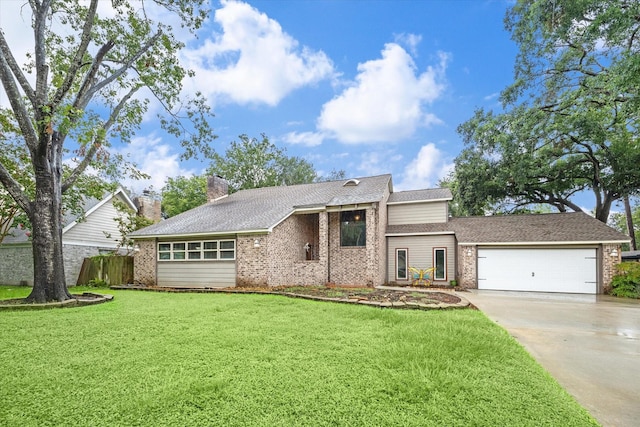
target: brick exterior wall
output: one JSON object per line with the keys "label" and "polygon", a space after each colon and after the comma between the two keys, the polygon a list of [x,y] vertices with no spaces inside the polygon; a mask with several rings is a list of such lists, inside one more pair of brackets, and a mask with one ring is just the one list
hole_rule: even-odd
{"label": "brick exterior wall", "polygon": [[[270,286],[293,285],[324,285],[327,280],[327,267],[326,242],[326,230],[327,226],[326,213],[310,214],[293,215],[274,228],[271,234],[238,236],[237,241],[237,286]],[[306,243],[310,243],[318,253],[317,259],[307,261]],[[254,243],[257,238],[261,245],[256,248]]]}
{"label": "brick exterior wall", "polygon": [[457,251],[457,276],[458,286],[469,289],[473,288],[477,288],[477,250],[476,246],[458,246]]}
{"label": "brick exterior wall", "polygon": [[[340,247],[340,216],[339,212],[292,215],[280,224],[268,235],[238,235],[236,244],[237,286],[325,285],[328,281],[341,285],[369,285],[384,283],[386,260],[384,232],[386,225],[386,205],[384,210],[377,207],[366,209],[367,230],[365,248]],[[316,252],[313,260],[307,260],[307,254],[304,248],[306,243],[310,243]],[[259,242],[259,247],[254,247],[256,238]]]}
{"label": "brick exterior wall", "polygon": [[[13,285],[18,285],[25,284],[29,286],[33,286],[33,255],[31,245],[13,245],[9,246],[0,247],[0,284]],[[95,256],[100,253],[98,247],[63,244],[63,260],[65,268],[65,277],[67,286],[75,286],[84,260],[84,258]]]}
{"label": "brick exterior wall", "polygon": [[63,244],[63,252],[65,275],[67,286],[76,286],[80,271],[85,258],[95,256],[100,254],[98,247],[92,246],[86,246]]}
{"label": "brick exterior wall", "polygon": [[[619,245],[606,244],[602,246],[601,254],[602,253],[601,267],[602,287],[601,292],[604,293],[611,291],[611,282],[616,272],[616,267],[621,261],[621,246]],[[618,256],[610,256],[613,250],[617,251]]]}
{"label": "brick exterior wall", "polygon": [[382,258],[385,254],[385,239],[384,234],[380,234],[380,228],[379,224],[380,216],[378,206],[366,209],[366,247],[341,247],[340,242],[340,212],[329,213],[329,281],[339,285],[348,285],[371,286],[384,283],[384,276],[385,272]]}
{"label": "brick exterior wall", "polygon": [[155,286],[157,282],[157,273],[156,266],[157,262],[156,249],[156,240],[141,240],[136,242],[139,249],[134,255],[134,283],[149,286]]}
{"label": "brick exterior wall", "polygon": [[[237,271],[236,282],[236,286],[243,287],[257,287],[269,285],[269,246],[272,244],[270,235],[239,235],[236,240],[236,265]],[[256,248],[254,243],[257,239],[260,246]]]}
{"label": "brick exterior wall", "polygon": [[22,283],[33,287],[33,278],[34,274],[33,267],[33,257],[31,245],[13,245],[11,246],[0,246],[0,284],[11,285],[16,286]]}

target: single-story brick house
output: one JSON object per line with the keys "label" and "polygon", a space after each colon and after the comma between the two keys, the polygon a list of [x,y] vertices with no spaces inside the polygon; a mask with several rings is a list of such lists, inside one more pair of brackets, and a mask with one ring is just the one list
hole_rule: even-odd
{"label": "single-story brick house", "polygon": [[621,244],[628,241],[627,237],[584,213],[574,213],[456,218],[448,217],[448,203],[453,198],[448,188],[394,192],[391,174],[347,180],[245,190],[227,196],[227,183],[220,177],[209,177],[209,202],[201,206],[131,234],[139,248],[134,261],[134,280],[140,284],[174,287],[217,287],[339,284],[354,285],[409,284],[413,279],[408,267],[423,269],[434,267],[433,280],[434,284],[448,284],[452,279],[467,288],[589,293],[602,293],[610,284],[614,265],[620,261]]}

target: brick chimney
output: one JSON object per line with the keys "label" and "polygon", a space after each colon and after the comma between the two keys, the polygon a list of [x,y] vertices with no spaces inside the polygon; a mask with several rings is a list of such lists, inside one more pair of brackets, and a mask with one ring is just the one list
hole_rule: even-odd
{"label": "brick chimney", "polygon": [[152,198],[150,192],[147,190],[143,190],[143,195],[135,198],[134,203],[138,209],[138,215],[151,219],[155,222],[159,222],[161,219],[161,201],[157,199]]}
{"label": "brick chimney", "polygon": [[228,195],[228,185],[227,181],[223,178],[217,175],[214,175],[207,178],[207,198],[209,203],[220,198]]}

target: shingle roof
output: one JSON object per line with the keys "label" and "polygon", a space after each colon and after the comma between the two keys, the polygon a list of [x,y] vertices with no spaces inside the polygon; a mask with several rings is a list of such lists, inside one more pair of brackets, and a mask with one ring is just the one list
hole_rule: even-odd
{"label": "shingle roof", "polygon": [[166,235],[220,234],[253,231],[267,231],[287,217],[297,208],[335,206],[380,202],[391,184],[391,175],[387,175],[360,178],[358,186],[344,186],[345,180],[287,186],[269,187],[239,191],[217,201],[208,203],[158,223],[132,233],[131,237],[148,237]]}
{"label": "shingle roof", "polygon": [[388,203],[403,203],[430,200],[449,200],[453,199],[451,191],[447,188],[436,188],[432,189],[428,189],[405,191],[395,192],[390,195]]}
{"label": "shingle roof", "polygon": [[452,218],[450,223],[456,234],[458,241],[462,243],[504,243],[533,242],[537,243],[548,242],[596,242],[611,241],[620,242],[627,241],[628,237],[594,218],[582,212],[566,213],[539,214]]}
{"label": "shingle roof", "polygon": [[387,234],[411,234],[447,232],[454,232],[459,243],[477,244],[534,243],[558,243],[567,242],[578,243],[622,242],[629,241],[628,237],[594,218],[582,212],[569,213],[537,214],[519,215],[460,217],[450,218],[447,223],[437,224],[427,224],[395,225],[387,227]]}

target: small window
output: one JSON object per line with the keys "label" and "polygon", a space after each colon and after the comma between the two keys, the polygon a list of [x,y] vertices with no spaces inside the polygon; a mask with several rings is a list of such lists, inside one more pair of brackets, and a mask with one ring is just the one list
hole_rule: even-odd
{"label": "small window", "polygon": [[159,260],[170,260],[171,258],[171,244],[169,243],[160,243],[158,246],[158,256]]}
{"label": "small window", "polygon": [[349,211],[341,212],[341,246],[352,247],[359,247],[366,246],[366,210],[356,210],[354,211]]}
{"label": "small window", "polygon": [[201,248],[202,242],[189,242],[188,245],[188,259],[191,260],[196,260],[201,259]]}
{"label": "small window", "polygon": [[396,280],[408,280],[408,249],[396,249]]}
{"label": "small window", "polygon": [[446,269],[447,271],[446,252],[446,248],[434,248],[434,257],[433,264],[435,267],[434,276],[434,280],[446,280],[447,276]]}

